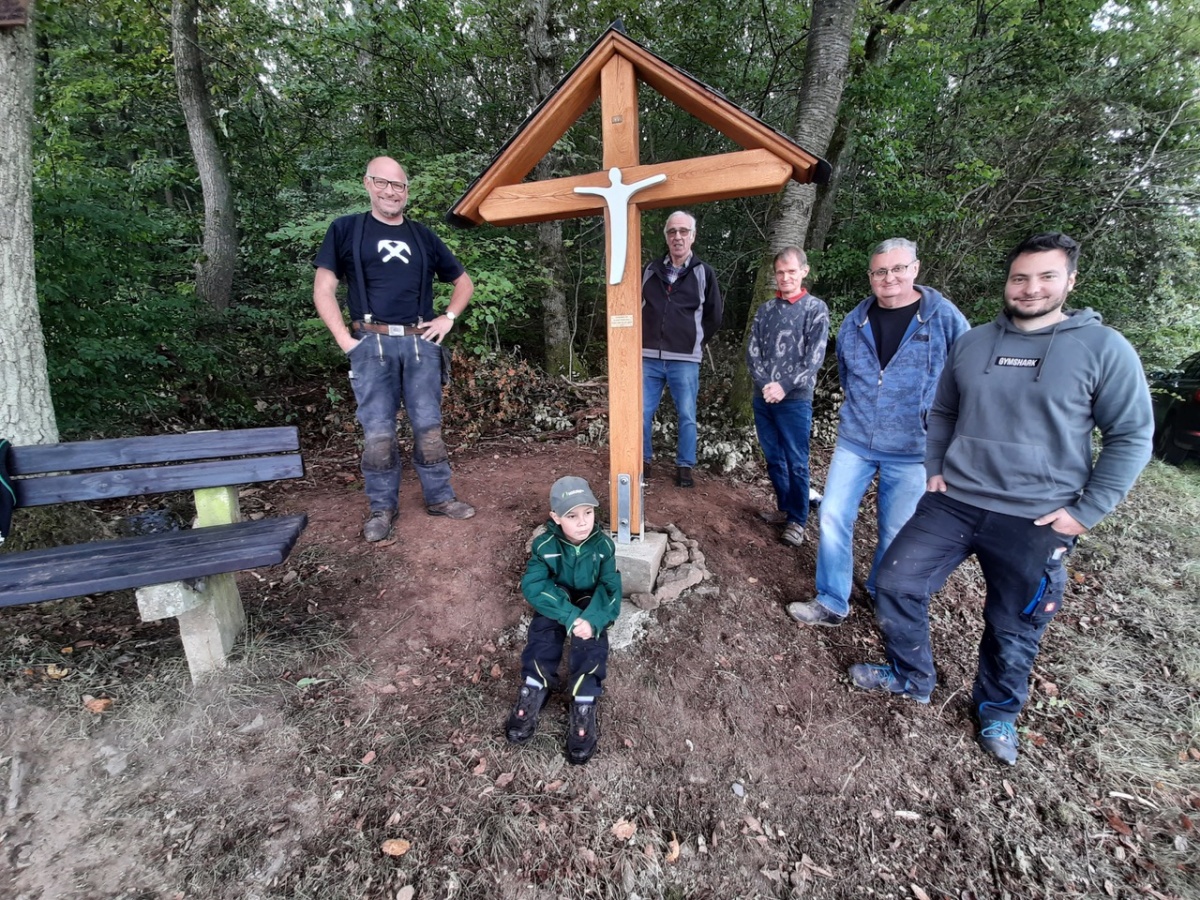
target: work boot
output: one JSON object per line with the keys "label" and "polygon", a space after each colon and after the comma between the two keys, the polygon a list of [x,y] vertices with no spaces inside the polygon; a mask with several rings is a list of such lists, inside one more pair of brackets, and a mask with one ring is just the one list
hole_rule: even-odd
{"label": "work boot", "polygon": [[526,683],[521,686],[516,704],[511,712],[506,725],[506,737],[509,742],[517,744],[525,743],[533,737],[536,730],[540,713],[548,699],[550,691],[545,687],[539,687]]}
{"label": "work boot", "polygon": [[460,520],[469,518],[475,515],[476,509],[469,504],[456,499],[452,499],[427,506],[427,513],[432,516],[443,516]]}
{"label": "work boot", "polygon": [[373,510],[364,524],[363,531],[363,537],[368,542],[377,542],[387,538],[397,517],[397,509],[388,509],[384,510]]}
{"label": "work boot", "polygon": [[1018,757],[1018,748],[1019,740],[1014,724],[998,720],[981,720],[979,739],[982,748],[997,761],[1010,766],[1015,765]]}
{"label": "work boot", "polygon": [[676,485],[681,488],[690,488],[694,487],[694,482],[692,476],[692,468],[687,466],[677,466],[676,477]]}
{"label": "work boot", "polygon": [[575,765],[581,765],[587,762],[595,753],[599,732],[595,701],[586,703],[575,702],[571,704],[566,742],[566,756],[569,763]]}

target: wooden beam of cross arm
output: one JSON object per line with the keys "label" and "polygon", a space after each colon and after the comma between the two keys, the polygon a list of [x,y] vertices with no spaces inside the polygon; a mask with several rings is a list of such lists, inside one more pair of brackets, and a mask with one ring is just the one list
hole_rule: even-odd
{"label": "wooden beam of cross arm", "polygon": [[[667,175],[667,181],[637,193],[636,204],[644,210],[773,193],[781,189],[792,176],[792,166],[768,150],[753,150],[621,169],[623,181],[628,184],[661,172]],[[478,208],[483,220],[498,226],[522,224],[582,216],[603,214],[606,204],[601,196],[574,193],[575,187],[603,187],[608,185],[608,173],[592,173],[587,175],[496,187]]]}

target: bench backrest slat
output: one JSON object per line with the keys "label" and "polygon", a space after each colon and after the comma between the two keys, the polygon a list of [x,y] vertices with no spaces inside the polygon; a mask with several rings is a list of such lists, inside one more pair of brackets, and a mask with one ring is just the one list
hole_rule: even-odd
{"label": "bench backrest slat", "polygon": [[290,452],[300,450],[298,430],[295,426],[274,427],[96,440],[47,445],[15,446],[11,448],[9,470],[15,476],[128,466],[138,466],[156,463]]}
{"label": "bench backrest slat", "polygon": [[191,433],[12,448],[9,468],[19,508],[73,502],[82,502],[157,493],[246,484],[301,477],[304,473],[297,428],[286,427]]}

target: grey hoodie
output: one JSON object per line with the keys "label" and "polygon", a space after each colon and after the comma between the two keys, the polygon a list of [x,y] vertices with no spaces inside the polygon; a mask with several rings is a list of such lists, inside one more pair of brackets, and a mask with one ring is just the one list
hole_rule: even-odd
{"label": "grey hoodie", "polygon": [[[1002,311],[991,323],[973,328],[956,342],[941,377],[929,416],[925,466],[928,476],[943,475],[949,497],[996,512],[1034,519],[1062,507],[1084,527],[1091,529],[1121,501],[1150,457],[1153,427],[1150,396],[1138,356],[1123,336],[1102,324],[1100,315],[1089,309],[1067,312],[1067,320],[1034,332],[1019,331]],[[1093,466],[1092,431],[1100,429],[1104,445]]]}

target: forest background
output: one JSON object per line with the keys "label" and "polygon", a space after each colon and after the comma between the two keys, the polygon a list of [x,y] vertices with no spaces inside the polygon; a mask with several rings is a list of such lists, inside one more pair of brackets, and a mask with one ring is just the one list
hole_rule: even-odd
{"label": "forest background", "polygon": [[[496,151],[611,22],[620,17],[629,36],[804,144],[801,80],[819,34],[808,4],[762,0],[629,2],[382,0],[182,0],[153,2],[38,0],[35,13],[32,174],[37,293],[58,427],[64,438],[289,420],[345,401],[342,356],[311,309],[312,258],[331,218],[366,207],[360,178],[369,157],[388,152],[409,167],[411,216],[436,226],[477,282],[475,301],[452,339],[476,360],[521,360],[555,373],[604,374],[603,220],[580,219],[527,228],[454,230],[441,217]],[[1085,246],[1074,306],[1092,306],[1132,340],[1148,367],[1170,366],[1199,344],[1200,13],[1187,1],[1001,0],[974,3],[818,2],[818,10],[841,7],[849,47],[827,147],[813,147],[833,164],[833,181],[817,192],[806,226],[813,292],[827,299],[837,322],[866,292],[866,252],[879,240],[900,234],[920,243],[921,281],[941,288],[977,324],[997,310],[1005,250],[1031,232],[1060,228]],[[780,236],[781,197],[716,202],[699,208],[698,252],[717,269],[727,300],[723,347],[734,352],[763,287],[759,271]],[[642,87],[643,163],[726,152],[730,142]],[[585,173],[601,168],[597,108],[567,132],[536,177]],[[188,141],[187,103],[209,103],[210,142]],[[661,252],[661,215],[643,217],[645,254]],[[213,208],[213,167],[226,178],[230,199]]]}

